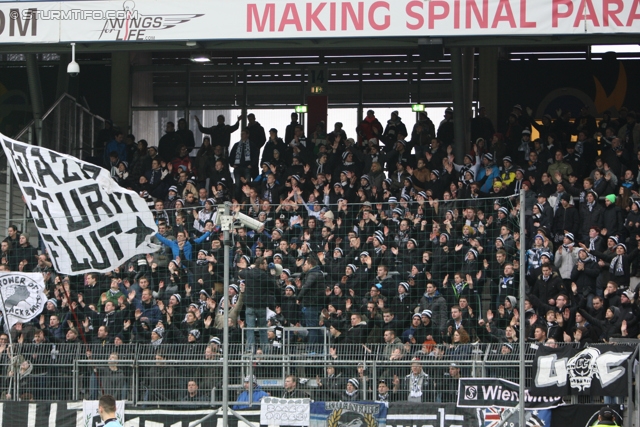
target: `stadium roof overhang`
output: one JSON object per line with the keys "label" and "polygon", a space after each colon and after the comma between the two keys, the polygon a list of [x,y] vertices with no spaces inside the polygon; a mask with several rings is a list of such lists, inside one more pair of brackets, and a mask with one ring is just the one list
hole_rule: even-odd
{"label": "stadium roof overhang", "polygon": [[445,0],[287,0],[192,0],[185,2],[170,0],[114,0],[110,1],[74,1],[0,2],[0,50],[4,52],[60,52],[62,46],[75,42],[79,51],[93,52],[214,50],[219,51],[260,50],[282,50],[303,51],[311,49],[335,50],[365,48],[399,49],[413,48],[420,43],[443,43],[445,47],[461,46],[557,45],[617,43],[640,43],[640,3],[636,0]]}
{"label": "stadium roof overhang", "polygon": [[[89,53],[129,51],[152,51],[157,52],[166,51],[185,52],[202,50],[224,52],[256,51],[260,50],[301,52],[316,51],[351,51],[355,49],[373,49],[390,50],[415,49],[419,43],[420,37],[388,37],[384,38],[313,39],[244,40],[197,41],[196,46],[188,46],[185,41],[134,42],[127,43],[115,42],[81,42],[76,45],[77,51]],[[553,46],[611,44],[640,44],[640,34],[608,35],[599,35],[559,36],[522,36],[518,37],[494,36],[452,37],[443,38],[443,47],[453,47],[512,46]],[[22,43],[20,44],[0,44],[0,53],[59,53],[70,48],[68,43]]]}

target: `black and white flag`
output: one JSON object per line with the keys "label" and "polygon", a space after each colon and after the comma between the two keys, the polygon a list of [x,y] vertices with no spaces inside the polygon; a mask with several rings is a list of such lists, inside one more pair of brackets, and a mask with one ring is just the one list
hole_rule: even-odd
{"label": "black and white flag", "polygon": [[1,141],[9,163],[20,186],[27,206],[44,241],[56,271],[63,274],[83,274],[89,272],[109,272],[135,255],[154,252],[159,248],[150,241],[157,230],[152,214],[145,201],[134,192],[121,188],[111,177],[107,170],[73,157],[44,148],[25,144],[0,135]]}
{"label": "black and white flag", "polygon": [[633,347],[625,345],[600,345],[581,349],[570,346],[555,348],[544,346],[539,347],[534,358],[532,387],[531,394],[537,396],[551,396],[575,394],[589,394],[595,396],[626,396],[628,392],[628,380],[629,360],[634,351]]}
{"label": "black and white flag", "polygon": [[44,293],[45,285],[43,275],[39,273],[0,272],[0,288],[1,298],[3,305],[2,309],[9,328],[18,322],[27,322],[41,313],[45,306],[47,301],[47,297]]}

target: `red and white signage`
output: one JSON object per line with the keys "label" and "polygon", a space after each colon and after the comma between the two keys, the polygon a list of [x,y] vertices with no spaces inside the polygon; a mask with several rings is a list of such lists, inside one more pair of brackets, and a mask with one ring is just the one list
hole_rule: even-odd
{"label": "red and white signage", "polygon": [[509,36],[640,33],[640,0],[353,0],[349,1],[293,0],[191,0],[183,3],[170,0],[126,0],[120,1],[20,2],[0,3],[0,43],[125,42],[130,41],[205,40],[272,38],[322,38],[431,36],[435,37],[499,35]]}

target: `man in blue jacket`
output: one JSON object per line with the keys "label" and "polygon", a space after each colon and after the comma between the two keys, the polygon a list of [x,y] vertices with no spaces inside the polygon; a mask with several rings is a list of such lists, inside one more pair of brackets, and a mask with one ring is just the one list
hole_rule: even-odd
{"label": "man in blue jacket", "polygon": [[[193,248],[191,242],[187,237],[186,231],[182,230],[177,232],[175,242],[166,238],[159,233],[156,233],[156,238],[163,244],[169,247],[172,251],[173,259],[177,259],[183,255],[183,258],[188,261],[192,260],[192,250]],[[203,235],[198,238],[193,240],[194,244],[199,244],[206,240],[210,236],[210,231],[206,231]]]}
{"label": "man in blue jacket", "polygon": [[258,403],[260,401],[269,394],[264,391],[258,386],[256,381],[256,377],[252,375],[251,377],[248,376],[244,377],[244,381],[243,385],[245,390],[238,397],[237,401],[242,402],[249,402],[250,384],[253,383],[253,391],[251,400],[254,404],[252,406],[239,404],[233,406],[233,410],[256,409],[260,407]]}

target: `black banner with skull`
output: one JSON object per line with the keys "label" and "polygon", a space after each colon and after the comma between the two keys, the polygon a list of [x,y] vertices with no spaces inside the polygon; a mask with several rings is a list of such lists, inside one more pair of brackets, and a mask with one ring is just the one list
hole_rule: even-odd
{"label": "black banner with skull", "polygon": [[628,392],[628,386],[629,360],[634,351],[632,347],[624,345],[602,345],[581,349],[571,346],[556,348],[542,346],[537,350],[534,360],[532,384],[530,390],[530,395],[545,396],[554,396],[575,394],[601,396],[626,396]]}

